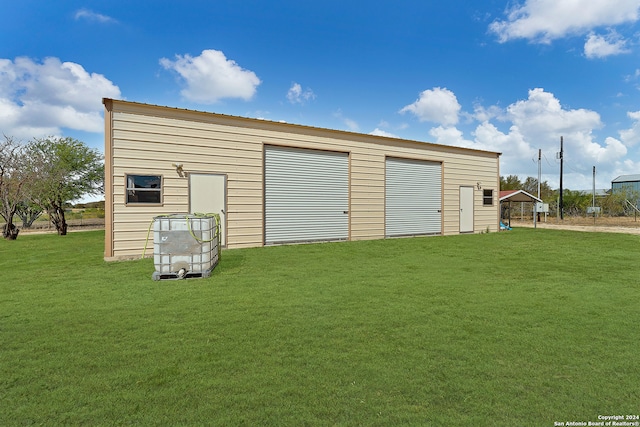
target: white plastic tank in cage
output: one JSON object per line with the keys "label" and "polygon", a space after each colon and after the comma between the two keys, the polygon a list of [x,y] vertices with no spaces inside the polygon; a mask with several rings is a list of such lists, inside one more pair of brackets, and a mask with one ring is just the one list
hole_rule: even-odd
{"label": "white plastic tank in cage", "polygon": [[151,277],[155,280],[173,280],[200,277],[209,277],[212,271],[218,263],[220,258],[220,235],[219,216],[215,214],[174,214],[155,217],[153,225],[155,271]]}

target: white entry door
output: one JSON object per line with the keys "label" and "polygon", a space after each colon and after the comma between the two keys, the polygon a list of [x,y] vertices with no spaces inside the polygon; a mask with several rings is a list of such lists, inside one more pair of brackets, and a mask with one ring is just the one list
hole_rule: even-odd
{"label": "white entry door", "polygon": [[459,197],[460,199],[460,233],[468,233],[474,231],[474,187],[460,187]]}
{"label": "white entry door", "polygon": [[220,234],[221,232],[220,241],[221,246],[226,246],[226,175],[204,174],[194,174],[189,174],[189,186],[190,190],[189,193],[190,213],[215,213],[220,215]]}

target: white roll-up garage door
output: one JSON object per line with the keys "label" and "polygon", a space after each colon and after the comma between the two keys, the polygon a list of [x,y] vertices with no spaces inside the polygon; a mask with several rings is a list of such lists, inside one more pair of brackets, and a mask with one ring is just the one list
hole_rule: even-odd
{"label": "white roll-up garage door", "polygon": [[270,244],[315,241],[344,240],[348,239],[349,174],[348,163],[348,154],[320,151],[269,146],[265,146],[265,244]]}
{"label": "white roll-up garage door", "polygon": [[438,234],[442,233],[442,167],[442,163],[392,158],[387,158],[386,162],[385,185],[385,233],[387,237],[415,235]]}

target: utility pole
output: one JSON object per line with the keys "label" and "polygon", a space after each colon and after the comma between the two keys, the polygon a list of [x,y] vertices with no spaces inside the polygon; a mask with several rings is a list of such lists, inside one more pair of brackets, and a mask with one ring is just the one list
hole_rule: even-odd
{"label": "utility pole", "polygon": [[539,149],[538,158],[538,178],[537,193],[537,197],[540,198],[541,185],[540,180],[541,182],[541,149]]}
{"label": "utility pole", "polygon": [[[537,196],[539,200],[540,198],[540,191],[541,169],[541,149],[539,149],[538,158],[538,166],[537,187]],[[533,213],[534,217],[534,228],[537,228],[537,222],[539,222],[538,202],[534,202],[534,209]]]}
{"label": "utility pole", "polygon": [[[538,169],[537,190],[537,195],[538,199],[541,199],[541,149],[539,149],[538,158]],[[540,219],[540,214],[537,210],[538,222]]]}
{"label": "utility pole", "polygon": [[593,212],[594,226],[596,223],[596,217],[595,198],[595,186],[596,172],[596,168],[597,167],[593,166],[593,191],[592,206]]}
{"label": "utility pole", "polygon": [[561,135],[560,140],[560,150],[559,154],[560,164],[560,186],[559,193],[560,191],[559,198],[559,209],[560,219],[563,220],[563,138]]}

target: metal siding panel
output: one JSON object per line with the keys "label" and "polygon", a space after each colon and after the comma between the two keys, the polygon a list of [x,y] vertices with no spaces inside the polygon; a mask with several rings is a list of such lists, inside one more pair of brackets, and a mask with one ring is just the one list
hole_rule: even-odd
{"label": "metal siding panel", "polygon": [[441,233],[442,184],[442,167],[440,163],[389,158],[386,162],[386,169],[385,178],[386,184],[385,207],[386,211],[385,233],[387,237],[407,235],[436,234]]}
{"label": "metal siding panel", "polygon": [[328,152],[267,146],[265,150],[265,244],[309,241],[344,240],[348,238],[348,202],[349,198],[348,187],[348,154]]}

